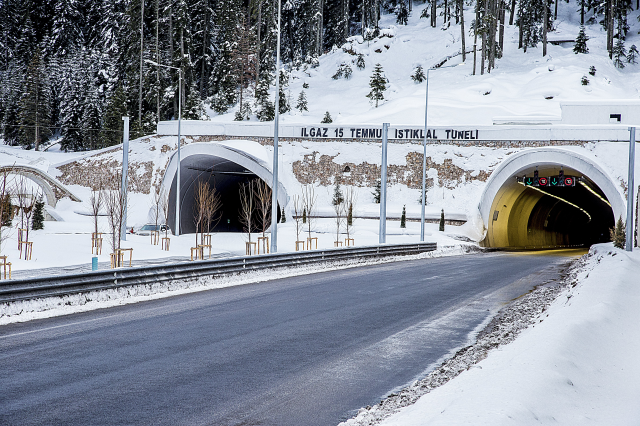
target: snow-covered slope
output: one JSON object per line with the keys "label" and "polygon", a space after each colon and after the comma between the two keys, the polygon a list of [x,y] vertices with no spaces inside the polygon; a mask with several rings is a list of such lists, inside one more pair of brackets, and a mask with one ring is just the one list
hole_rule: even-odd
{"label": "snow-covered slope", "polygon": [[[615,68],[606,51],[606,32],[599,23],[586,26],[590,53],[576,55],[573,51],[573,44],[548,45],[548,56],[542,57],[542,45],[526,50],[518,49],[518,28],[506,25],[504,54],[490,74],[480,75],[478,58],[477,75],[473,75],[473,54],[469,54],[464,65],[430,72],[429,84],[429,122],[433,125],[492,125],[491,118],[495,116],[524,115],[560,115],[559,102],[569,100],[635,99],[640,97],[640,64],[629,64],[623,69]],[[460,26],[453,24],[447,29],[431,28],[427,19],[418,18],[425,5],[416,5],[407,26],[395,25],[395,15],[382,15],[381,26],[388,35],[364,43],[361,37],[352,37],[343,49],[337,49],[320,57],[320,67],[293,71],[286,91],[293,108],[304,83],[308,84],[307,95],[309,111],[302,113],[295,110],[282,115],[281,120],[286,123],[318,123],[328,110],[336,123],[375,123],[386,122],[408,124],[424,124],[425,83],[415,84],[410,77],[419,63],[425,70],[460,52]],[[579,15],[576,1],[559,2],[558,18],[554,23],[555,30],[548,35],[549,40],[566,40],[575,38],[579,30]],[[366,96],[369,91],[369,80],[376,63],[380,63],[389,82],[384,101],[375,109]],[[639,45],[637,11],[632,11],[627,19],[631,28],[627,35],[626,46]],[[465,5],[466,45],[468,51],[473,49],[473,38],[467,31],[474,17],[473,8]],[[331,78],[343,61],[351,66],[353,73],[349,80]],[[363,54],[367,68],[360,70],[352,62],[356,57],[344,50]],[[209,116],[215,121],[232,121],[235,111],[219,116],[209,110]],[[446,62],[445,66],[459,64],[462,58],[458,55]],[[579,80],[586,75],[591,83],[584,87]],[[597,69],[595,77],[588,74],[591,65]]]}

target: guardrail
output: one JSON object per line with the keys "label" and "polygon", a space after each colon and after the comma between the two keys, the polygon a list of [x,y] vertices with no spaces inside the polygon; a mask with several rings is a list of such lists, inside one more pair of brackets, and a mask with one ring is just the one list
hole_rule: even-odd
{"label": "guardrail", "polygon": [[186,263],[175,263],[159,266],[144,266],[74,274],[13,280],[0,282],[0,303],[76,294],[99,290],[113,289],[130,286],[150,284],[165,281],[196,278],[209,275],[213,278],[225,275],[255,270],[295,266],[332,261],[364,259],[400,255],[410,255],[436,250],[436,243],[407,244],[355,247],[287,253],[282,253],[197,261]]}

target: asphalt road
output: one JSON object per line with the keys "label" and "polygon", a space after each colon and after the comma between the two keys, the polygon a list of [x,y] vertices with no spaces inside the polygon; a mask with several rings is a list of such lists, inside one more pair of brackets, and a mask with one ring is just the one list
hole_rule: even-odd
{"label": "asphalt road", "polygon": [[563,255],[546,253],[524,254],[497,253],[400,262],[334,271],[173,297],[143,303],[0,327],[0,425],[333,425],[352,416],[360,407],[374,404],[395,389],[423,376],[438,360],[467,343],[470,333],[505,303],[554,277],[575,251]]}

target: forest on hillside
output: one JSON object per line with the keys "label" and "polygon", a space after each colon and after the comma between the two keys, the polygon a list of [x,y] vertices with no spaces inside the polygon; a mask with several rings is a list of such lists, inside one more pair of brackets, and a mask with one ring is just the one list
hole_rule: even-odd
{"label": "forest on hillside", "polygon": [[[186,119],[205,119],[205,103],[217,114],[235,110],[237,121],[253,116],[262,121],[273,120],[275,108],[270,89],[275,83],[275,68],[278,0],[0,0],[0,135],[6,144],[38,149],[52,138],[59,138],[62,150],[77,151],[101,148],[121,143],[123,115],[130,116],[132,138],[154,133],[157,121],[177,118],[179,94],[182,90],[182,117]],[[349,37],[360,36],[366,40],[381,36],[380,14],[394,14],[397,25],[406,25],[415,5],[425,1],[400,0],[283,0],[281,27],[282,87],[287,81],[287,70],[318,66],[321,55],[343,45]],[[518,25],[519,47],[524,50],[542,43],[546,55],[547,32],[553,28],[558,11],[558,0],[426,0],[428,4],[419,15],[434,27],[448,28],[457,24],[462,32],[460,53],[473,52],[474,73],[490,72],[502,55],[504,25]],[[624,46],[624,39],[630,27],[627,17],[629,12],[640,7],[639,0],[578,0],[575,12],[583,25],[601,25],[607,30],[607,51],[617,67],[636,60],[637,48]],[[575,53],[587,53],[583,27],[576,36]],[[475,11],[473,22],[464,23],[462,8]],[[280,112],[290,108],[282,91],[279,97]]]}

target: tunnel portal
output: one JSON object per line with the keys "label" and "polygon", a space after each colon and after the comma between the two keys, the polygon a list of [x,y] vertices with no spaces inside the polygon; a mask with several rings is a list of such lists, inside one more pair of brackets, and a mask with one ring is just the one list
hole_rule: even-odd
{"label": "tunnel portal", "polygon": [[[222,202],[219,218],[212,222],[209,228],[211,232],[243,232],[243,227],[239,220],[241,207],[240,198],[240,185],[255,179],[260,179],[257,175],[241,166],[226,159],[220,157],[205,155],[189,157],[181,162],[181,190],[180,221],[181,233],[196,233],[195,215],[196,211],[196,193],[199,182],[208,182],[211,188],[215,188],[220,195]],[[176,180],[174,176],[169,195],[169,224],[175,224],[175,194]],[[257,233],[259,226],[258,212],[254,212],[252,222],[257,226],[252,230]],[[205,224],[204,229],[208,229]]]}
{"label": "tunnel portal", "polygon": [[[624,203],[612,180],[592,161],[571,152],[551,149],[541,149],[519,154],[507,160],[495,171],[485,189],[480,207],[486,230],[485,238],[481,242],[481,246],[517,249],[542,249],[584,246],[610,241],[609,229],[614,227],[616,218],[624,209]],[[524,185],[517,177],[533,176],[537,168],[540,177],[559,176],[561,168],[565,175],[578,177],[575,186],[556,187],[546,186],[537,187]]]}
{"label": "tunnel portal", "polygon": [[[220,194],[222,203],[220,220],[213,221],[209,228],[211,232],[243,232],[243,227],[240,221],[240,184],[259,178],[270,187],[272,186],[272,176],[270,168],[264,159],[265,153],[261,152],[264,148],[255,142],[243,141],[228,141],[221,143],[196,143],[187,145],[182,148],[182,157],[180,163],[181,186],[180,195],[180,233],[196,233],[195,209],[196,199],[195,195],[199,182],[206,182]],[[167,167],[162,185],[163,191],[168,194],[168,212],[167,223],[175,234],[175,216],[177,156],[173,155]],[[286,189],[279,182],[278,187],[278,214],[281,207],[288,199]],[[254,212],[253,221],[256,225],[252,232],[260,232],[259,225],[258,212]]]}

